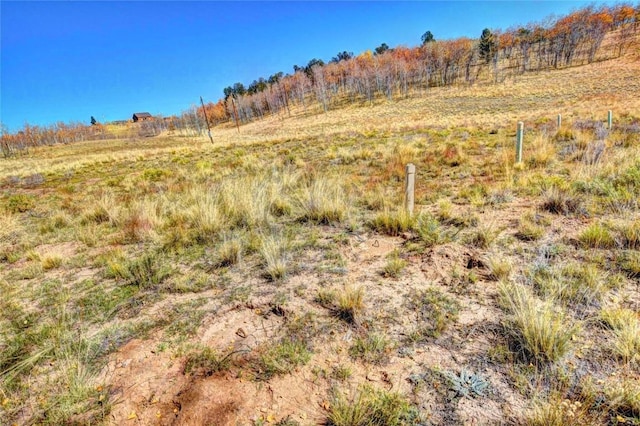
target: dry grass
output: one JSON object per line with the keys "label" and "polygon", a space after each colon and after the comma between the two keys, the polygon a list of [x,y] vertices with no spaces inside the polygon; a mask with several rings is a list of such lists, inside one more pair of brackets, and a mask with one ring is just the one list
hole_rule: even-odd
{"label": "dry grass", "polygon": [[382,275],[386,277],[393,278],[399,277],[403,269],[407,266],[407,262],[403,259],[399,257],[399,251],[393,251],[388,257],[387,261],[382,271]]}
{"label": "dry grass", "polygon": [[513,268],[512,262],[508,258],[504,258],[496,255],[493,255],[487,259],[486,264],[490,274],[490,278],[494,280],[499,281],[508,280],[512,272]]}
{"label": "dry grass", "polygon": [[554,395],[547,401],[539,401],[535,403],[534,407],[523,423],[529,426],[562,426],[570,424],[591,425],[595,426],[601,424],[604,420],[602,415],[599,416],[590,411],[590,404],[577,400],[572,400],[564,398],[558,395]]}
{"label": "dry grass", "polygon": [[611,329],[613,341],[611,348],[612,353],[625,363],[640,363],[640,317],[638,313],[628,309],[620,308],[611,308],[609,309],[603,309],[600,314],[600,319]]}
{"label": "dry grass", "polygon": [[285,278],[289,270],[289,255],[288,250],[289,244],[286,237],[281,235],[267,235],[262,237],[261,242],[260,252],[262,256],[264,264],[264,269],[265,273],[271,280],[276,281]]}
{"label": "dry grass", "polygon": [[336,314],[342,319],[353,324],[357,324],[364,307],[364,287],[356,287],[346,286],[343,291],[341,291],[337,298]]}
{"label": "dry grass", "polygon": [[552,164],[557,158],[557,150],[556,146],[551,139],[544,135],[537,135],[526,148],[528,148],[523,155],[525,162],[530,168],[544,168]]}
{"label": "dry grass", "polygon": [[560,360],[571,348],[573,338],[579,330],[579,326],[573,323],[561,309],[554,307],[550,302],[543,302],[536,298],[534,294],[522,285],[502,283],[500,287],[501,301],[502,306],[509,312],[510,316],[505,324],[509,332],[517,344],[517,347],[526,358],[536,362],[551,362]]}
{"label": "dry grass", "polygon": [[378,390],[370,386],[361,386],[352,398],[337,391],[333,398],[328,419],[328,425],[335,426],[398,426],[419,421],[407,400],[401,394]]}
{"label": "dry grass", "polygon": [[378,214],[369,224],[372,229],[378,232],[393,236],[396,236],[404,232],[411,230],[415,222],[415,217],[410,215],[405,209],[401,209],[394,211],[385,210],[384,212]]}
{"label": "dry grass", "polygon": [[310,184],[302,188],[301,193],[298,198],[299,207],[301,211],[300,220],[309,221],[319,224],[328,224],[341,222],[346,218],[348,210],[345,193],[341,186],[336,182],[325,179],[314,179]]}
{"label": "dry grass", "polygon": [[623,377],[622,379],[611,379],[605,388],[605,394],[610,409],[619,416],[624,416],[623,419],[627,417],[634,421],[640,418],[640,380],[636,378]]}
{"label": "dry grass", "polygon": [[615,241],[613,236],[608,227],[600,223],[597,222],[590,225],[579,235],[579,239],[586,247],[606,249],[613,248],[615,245]]}

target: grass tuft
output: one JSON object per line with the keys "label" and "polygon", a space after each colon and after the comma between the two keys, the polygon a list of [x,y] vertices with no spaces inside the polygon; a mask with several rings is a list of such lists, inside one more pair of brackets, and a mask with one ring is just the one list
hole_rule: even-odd
{"label": "grass tuft", "polygon": [[637,220],[630,223],[622,223],[615,227],[616,232],[618,236],[617,241],[618,239],[619,246],[624,249],[631,250],[640,250],[640,221]]}
{"label": "grass tuft", "polygon": [[498,281],[507,280],[511,274],[513,267],[512,263],[509,259],[505,257],[500,257],[495,255],[490,257],[486,261],[486,265],[489,271],[489,278]]}
{"label": "grass tuft", "polygon": [[633,279],[640,278],[640,253],[636,251],[624,251],[618,256],[617,261],[622,271],[628,276]]}
{"label": "grass tuft", "polygon": [[280,235],[270,235],[262,237],[260,250],[263,260],[265,273],[267,277],[273,281],[277,281],[285,278],[289,270],[287,251],[289,245],[287,239]]}
{"label": "grass tuft", "polygon": [[530,148],[525,155],[525,163],[531,168],[543,168],[551,165],[556,158],[556,147],[547,135],[539,135],[533,139],[533,140],[529,145]]}
{"label": "grass tuft", "polygon": [[328,224],[342,222],[345,218],[347,214],[347,207],[346,196],[342,187],[335,182],[324,178],[316,178],[307,186],[302,189],[301,193],[298,197],[298,202],[301,212],[300,220],[319,224]]}
{"label": "grass tuft", "polygon": [[595,265],[587,264],[570,263],[561,268],[551,268],[544,266],[533,268],[531,275],[534,286],[542,296],[564,304],[572,303],[587,306],[593,305],[600,301],[610,288],[610,283],[607,279],[607,275],[602,273]]}
{"label": "grass tuft", "polygon": [[233,353],[222,355],[217,351],[209,347],[203,347],[192,351],[188,354],[185,362],[184,371],[185,374],[191,374],[191,373],[204,376],[209,376],[222,371],[227,371],[231,366]]}
{"label": "grass tuft", "polygon": [[44,255],[41,260],[42,268],[46,271],[60,267],[62,265],[63,261],[62,257],[58,255],[48,254],[49,255]]}
{"label": "grass tuft", "polygon": [[572,323],[561,310],[554,308],[551,303],[538,300],[528,288],[518,284],[501,283],[500,288],[501,304],[511,316],[505,323],[506,330],[516,343],[516,350],[520,351],[528,360],[539,362],[553,362],[562,358],[571,348],[571,340],[577,333],[579,329],[577,325]]}
{"label": "grass tuft", "polygon": [[619,308],[612,308],[608,309],[603,309],[600,313],[600,320],[611,330],[613,341],[612,348],[612,352],[625,363],[640,363],[640,318],[639,314],[629,309]]}
{"label": "grass tuft", "polygon": [[369,227],[375,231],[384,234],[392,236],[397,236],[412,229],[415,221],[414,217],[410,215],[405,209],[400,209],[392,212],[388,210],[378,214],[373,220],[368,223]]}
{"label": "grass tuft", "polygon": [[586,247],[590,248],[609,249],[615,247],[615,240],[610,230],[602,224],[598,222],[594,222],[581,232],[578,238],[581,243]]}
{"label": "grass tuft", "polygon": [[549,224],[541,215],[528,213],[522,216],[520,219],[518,230],[515,236],[522,241],[534,241],[538,240],[544,236],[545,230],[544,226]]}
{"label": "grass tuft", "polygon": [[165,280],[171,273],[169,268],[156,253],[147,253],[138,258],[121,263],[116,260],[110,262],[108,266],[108,273],[115,278],[119,278],[125,280],[128,285],[136,286],[141,289],[155,288]]}
{"label": "grass tuft", "polygon": [[264,354],[260,357],[259,370],[259,377],[264,380],[268,380],[277,375],[287,374],[293,372],[298,366],[305,365],[311,358],[311,353],[303,342],[295,341],[282,341],[273,346],[269,347]]}
{"label": "grass tuft", "polygon": [[484,249],[488,248],[495,242],[497,238],[500,234],[500,230],[496,229],[493,225],[489,224],[483,224],[485,225],[480,225],[473,231],[469,237],[469,243],[474,246]]}
{"label": "grass tuft", "polygon": [[457,321],[460,306],[458,302],[434,287],[421,291],[410,294],[409,306],[416,312],[418,320],[417,330],[414,334],[416,340],[422,340],[426,337],[438,338],[453,322]]}
{"label": "grass tuft", "polygon": [[225,237],[215,251],[213,262],[213,267],[227,267],[239,263],[243,252],[242,240],[237,237]]}
{"label": "grass tuft", "polygon": [[383,268],[382,275],[389,278],[395,278],[399,277],[401,273],[407,265],[407,263],[404,259],[400,258],[398,250],[394,250],[388,257],[387,262]]}
{"label": "grass tuft", "polygon": [[586,209],[584,205],[584,200],[580,197],[567,190],[554,187],[544,193],[541,209],[555,214],[568,215],[574,214],[579,215],[586,215]]}
{"label": "grass tuft", "polygon": [[404,397],[399,394],[375,389],[367,385],[359,387],[354,397],[350,399],[342,393],[334,393],[327,421],[328,426],[395,426],[421,424],[419,416],[417,412]]}
{"label": "grass tuft", "polygon": [[193,237],[196,241],[203,242],[207,242],[215,236],[219,231],[227,226],[226,221],[227,220],[218,204],[218,198],[216,193],[208,189],[198,190],[194,189],[189,195],[190,202],[189,209],[185,211],[189,221],[194,231]]}
{"label": "grass tuft", "polygon": [[539,401],[535,403],[533,408],[525,419],[524,424],[528,426],[563,426],[571,424],[578,424],[586,426],[591,426],[602,425],[602,419],[596,414],[589,411],[590,404],[577,400],[572,400],[560,397],[562,396],[555,394],[546,401]]}
{"label": "grass tuft", "polygon": [[631,418],[631,425],[640,418],[640,378],[624,377],[620,379],[611,379],[607,381],[604,390],[605,397],[610,410],[617,415]]}
{"label": "grass tuft", "polygon": [[375,333],[369,333],[365,336],[356,338],[353,345],[349,348],[349,353],[353,358],[362,360],[369,363],[377,364],[381,364],[387,359],[390,342],[384,335]]}
{"label": "grass tuft", "polygon": [[336,313],[338,317],[351,324],[357,324],[360,316],[364,308],[363,295],[364,297],[364,287],[359,287],[355,288],[350,286],[346,286],[343,292],[340,293],[337,299]]}
{"label": "grass tuft", "polygon": [[[443,227],[437,219],[429,215],[421,215],[417,218],[414,228],[421,242],[424,243],[425,247],[431,247],[449,242],[455,237],[456,233]],[[445,216],[451,218],[450,214],[444,213]]]}

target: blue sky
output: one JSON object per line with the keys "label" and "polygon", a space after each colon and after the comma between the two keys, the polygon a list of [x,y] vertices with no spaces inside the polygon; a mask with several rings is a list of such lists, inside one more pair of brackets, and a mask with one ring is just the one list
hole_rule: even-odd
{"label": "blue sky", "polygon": [[56,2],[4,1],[0,1],[0,120],[13,132],[26,123],[43,125],[61,121],[81,121],[87,123],[92,115],[100,121],[127,119],[135,112],[145,111],[167,115],[181,112],[197,102],[201,94],[206,100],[215,101],[221,97],[223,88],[239,81],[246,85],[261,76],[266,77],[279,71],[291,74],[294,64],[305,65],[311,58],[328,59],[345,50],[358,54],[381,44],[415,46],[424,32],[429,29],[438,40],[463,36],[477,38],[484,28],[504,28],[567,13],[588,3],[584,1],[414,2],[196,2],[161,1],[114,2],[110,1]]}

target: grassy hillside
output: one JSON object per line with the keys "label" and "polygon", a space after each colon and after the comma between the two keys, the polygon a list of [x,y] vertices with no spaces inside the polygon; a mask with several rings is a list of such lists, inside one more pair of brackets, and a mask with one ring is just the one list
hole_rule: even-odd
{"label": "grassy hillside", "polygon": [[[571,69],[527,75],[495,85],[433,89],[399,101],[318,113],[301,109],[243,126],[239,133],[232,126],[213,129],[213,146],[208,140],[171,134],[150,138],[79,143],[31,150],[28,156],[0,161],[0,402],[1,424],[318,424],[348,425],[439,424],[640,424],[640,84],[637,53],[622,58]],[[416,213],[410,217],[403,209],[404,166],[411,161],[417,166]],[[525,121],[524,163],[514,164],[515,122]],[[605,128],[607,109],[614,111],[614,129]],[[563,114],[562,128],[555,126],[558,113]]]}

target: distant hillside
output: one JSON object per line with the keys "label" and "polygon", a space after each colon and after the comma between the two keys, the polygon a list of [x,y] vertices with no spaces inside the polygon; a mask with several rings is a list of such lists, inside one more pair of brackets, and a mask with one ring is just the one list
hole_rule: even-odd
{"label": "distant hillside", "polygon": [[401,99],[432,88],[457,84],[473,85],[478,82],[497,82],[529,72],[560,69],[620,57],[629,47],[640,30],[640,8],[621,4],[611,8],[590,6],[546,23],[534,23],[503,30],[484,30],[478,39],[461,38],[453,40],[438,41],[431,35],[423,38],[423,45],[414,48],[402,47],[389,48],[386,44],[356,56],[348,52],[341,52],[326,65],[322,60],[313,59],[305,66],[294,66],[294,74],[277,73],[269,77],[256,79],[246,88],[241,82],[224,89],[224,99],[207,107],[207,117],[217,123],[231,120],[246,123],[272,114],[289,113],[292,103],[308,108],[318,107],[322,111],[342,107],[346,104],[371,104],[376,98]]}
{"label": "distant hillside", "polygon": [[3,157],[10,157],[34,146],[76,142],[86,140],[155,136],[167,131],[177,131],[182,135],[203,136],[207,127],[204,113],[212,126],[226,125],[239,126],[274,115],[292,116],[292,110],[303,109],[305,114],[315,114],[352,105],[371,105],[382,99],[395,101],[423,95],[433,88],[457,85],[470,86],[476,84],[502,82],[530,72],[564,69],[623,56],[637,41],[640,31],[640,6],[621,4],[614,6],[586,7],[563,17],[543,23],[532,23],[503,30],[484,30],[478,39],[435,40],[432,34],[423,38],[423,45],[416,47],[389,47],[385,44],[356,56],[349,52],[341,52],[328,63],[314,58],[305,66],[294,66],[294,74],[277,73],[267,78],[259,78],[247,86],[237,83],[224,89],[224,98],[203,108],[194,106],[178,115],[146,122],[119,126],[88,126],[81,123],[57,123],[50,126],[26,126],[15,134],[3,133],[0,140]]}

